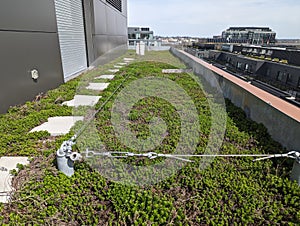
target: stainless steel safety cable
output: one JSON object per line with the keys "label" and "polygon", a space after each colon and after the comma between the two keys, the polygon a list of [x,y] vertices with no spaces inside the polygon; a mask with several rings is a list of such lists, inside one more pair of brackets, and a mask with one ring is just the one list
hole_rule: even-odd
{"label": "stainless steel safety cable", "polygon": [[[196,157],[225,157],[229,158],[236,157],[259,157],[252,161],[258,161],[273,158],[281,158],[285,157],[294,159],[300,162],[300,151],[291,151],[287,153],[283,154],[164,154],[153,152],[143,153],[121,152],[97,152],[87,149],[86,152],[81,153],[81,157],[91,158],[97,156],[116,158],[140,157],[145,157],[150,159],[154,159],[160,157],[170,158],[188,162],[194,162],[187,158]],[[92,116],[78,131],[70,140],[64,142],[61,147],[61,152],[65,151],[71,154],[72,150],[72,146],[74,145],[77,138],[83,134],[83,133],[88,127],[92,122],[96,116],[105,106],[128,79],[129,75],[127,75],[114,91],[102,104],[99,108]]]}
{"label": "stainless steel safety cable", "polygon": [[194,162],[191,160],[186,158],[195,157],[260,157],[257,159],[252,160],[254,161],[258,161],[273,158],[280,158],[285,157],[295,159],[299,161],[300,161],[300,152],[296,151],[291,151],[287,153],[283,154],[162,154],[154,152],[141,153],[123,152],[97,152],[87,149],[86,152],[82,153],[86,158],[91,158],[97,156],[107,157],[114,158],[118,158],[139,157],[145,157],[150,159],[154,159],[160,157],[171,158],[180,160],[188,162]]}

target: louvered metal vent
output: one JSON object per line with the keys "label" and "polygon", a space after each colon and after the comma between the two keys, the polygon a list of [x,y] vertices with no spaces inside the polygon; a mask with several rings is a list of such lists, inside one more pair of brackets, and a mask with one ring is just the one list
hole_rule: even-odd
{"label": "louvered metal vent", "polygon": [[107,4],[108,3],[121,12],[122,12],[122,0],[107,0]]}
{"label": "louvered metal vent", "polygon": [[82,0],[55,0],[56,17],[60,48],[64,75],[65,80],[75,74],[82,71],[87,68],[86,49],[85,37],[84,28],[83,11],[82,6]]}

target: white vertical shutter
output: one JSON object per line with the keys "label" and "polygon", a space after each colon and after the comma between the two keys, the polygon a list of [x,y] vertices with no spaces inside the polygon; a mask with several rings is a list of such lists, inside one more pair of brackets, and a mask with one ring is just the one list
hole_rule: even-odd
{"label": "white vertical shutter", "polygon": [[62,62],[63,70],[65,79],[87,68],[86,50],[85,37],[83,15],[82,0],[55,0],[55,5],[57,22],[58,32]]}

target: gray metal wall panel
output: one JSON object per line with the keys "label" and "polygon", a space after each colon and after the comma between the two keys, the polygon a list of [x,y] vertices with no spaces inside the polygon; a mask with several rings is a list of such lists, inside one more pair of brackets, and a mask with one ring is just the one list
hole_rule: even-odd
{"label": "gray metal wall panel", "polygon": [[107,22],[107,34],[112,35],[117,35],[119,34],[117,28],[117,18],[116,11],[109,7],[106,8]]}
{"label": "gray metal wall panel", "polygon": [[118,24],[119,28],[118,29],[120,34],[121,34],[126,37],[126,42],[127,44],[128,33],[128,29],[127,18],[124,19],[124,16],[119,15],[118,18],[119,16],[118,20]]}
{"label": "gray metal wall panel", "polygon": [[95,34],[98,35],[105,35],[103,34],[112,35],[127,35],[127,15],[124,15],[124,13],[121,13],[110,6],[98,0],[95,0],[94,3],[95,25]]}
{"label": "gray metal wall panel", "polygon": [[86,49],[88,57],[88,63],[92,63],[96,57],[94,49],[93,38],[93,34],[95,33],[94,12],[94,8],[93,1],[89,0],[83,0],[83,4],[85,28],[86,44]]}
{"label": "gray metal wall panel", "polygon": [[[128,5],[127,0],[123,0],[122,2],[123,8],[122,15],[127,18],[128,12]],[[126,28],[127,30],[127,26],[126,24]]]}
{"label": "gray metal wall panel", "polygon": [[92,34],[107,34],[107,15],[106,10],[107,6],[102,2],[98,0],[95,0],[94,3],[94,33]]}
{"label": "gray metal wall panel", "polygon": [[95,51],[97,55],[95,56],[100,56],[107,52],[109,49],[109,45],[108,47],[109,40],[107,36],[105,35],[96,35],[95,37],[94,35]]}
{"label": "gray metal wall panel", "polygon": [[111,50],[127,43],[127,41],[126,37],[122,36],[116,36],[100,35],[96,35],[94,38],[95,45],[96,47],[97,55],[100,56]]}
{"label": "gray metal wall panel", "polygon": [[[22,103],[28,100],[32,100],[36,95],[40,93],[56,87],[63,82],[62,71],[57,34],[21,32],[0,32],[0,66],[1,70],[0,93],[0,112],[5,112],[9,106]],[[36,83],[31,78],[30,72],[34,68],[38,70],[40,76]]]}
{"label": "gray metal wall panel", "polygon": [[99,0],[93,0],[94,8],[94,24],[95,24],[93,36],[94,53],[95,59],[110,50],[115,48],[119,46],[126,45],[127,43],[127,0],[122,1],[123,8],[123,12],[120,12],[112,7],[111,5],[107,4],[103,1]]}
{"label": "gray metal wall panel", "polygon": [[52,32],[56,32],[56,21],[54,11],[54,0],[1,0],[0,7],[0,30],[14,30],[37,31]]}

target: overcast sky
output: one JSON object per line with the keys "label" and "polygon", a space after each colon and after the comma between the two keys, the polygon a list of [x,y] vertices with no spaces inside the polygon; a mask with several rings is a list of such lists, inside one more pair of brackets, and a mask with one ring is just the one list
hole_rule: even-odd
{"label": "overcast sky", "polygon": [[211,37],[214,35],[220,35],[222,31],[231,26],[268,26],[277,33],[277,38],[300,38],[300,0],[128,0],[128,26],[143,26],[150,27],[155,33],[155,35],[170,36],[178,36]]}

